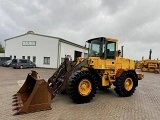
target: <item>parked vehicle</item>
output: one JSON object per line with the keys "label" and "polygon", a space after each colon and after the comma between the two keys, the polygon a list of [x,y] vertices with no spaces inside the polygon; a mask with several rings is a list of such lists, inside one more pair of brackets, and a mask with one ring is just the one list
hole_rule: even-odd
{"label": "parked vehicle", "polygon": [[6,67],[10,67],[12,62],[12,60],[7,60],[9,61],[3,62],[3,65],[1,66]]}
{"label": "parked vehicle", "polygon": [[11,58],[10,57],[0,57],[0,66],[2,66],[4,62],[9,61],[7,60],[11,60]]}
{"label": "parked vehicle", "polygon": [[31,61],[27,59],[13,59],[12,62],[12,66],[14,69],[19,68],[21,69],[26,68],[35,68],[36,66],[36,64]]}

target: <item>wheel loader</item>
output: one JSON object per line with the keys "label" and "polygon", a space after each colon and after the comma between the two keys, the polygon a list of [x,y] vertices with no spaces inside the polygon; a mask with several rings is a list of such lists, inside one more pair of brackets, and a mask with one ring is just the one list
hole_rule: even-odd
{"label": "wheel loader", "polygon": [[19,90],[13,97],[13,106],[15,106],[14,110],[16,111],[15,115],[23,114],[37,111],[46,110],[51,110],[51,101],[57,94],[62,92],[66,92],[71,99],[77,104],[81,104],[90,102],[95,96],[97,89],[101,90],[112,89],[121,97],[127,97],[132,96],[135,90],[138,85],[138,81],[143,79],[143,74],[136,73],[134,60],[130,59],[124,58],[120,56],[120,52],[118,49],[118,40],[113,38],[98,37],[100,38],[94,38],[87,41],[88,45],[88,58],[83,58],[79,57],[74,61],[69,61],[69,58],[66,57],[64,61],[48,80],[40,79],[37,72],[32,70],[28,75],[25,82]]}
{"label": "wheel loader", "polygon": [[160,73],[159,71],[160,67],[160,62],[157,57],[157,61],[156,59],[151,59],[152,50],[150,48],[149,55],[149,59],[144,59],[144,57],[142,57],[142,61],[140,62],[139,63],[139,67],[140,65],[139,70],[140,68],[142,72],[147,72]]}
{"label": "wheel loader", "polygon": [[135,69],[141,69],[142,67],[142,61],[135,61]]}

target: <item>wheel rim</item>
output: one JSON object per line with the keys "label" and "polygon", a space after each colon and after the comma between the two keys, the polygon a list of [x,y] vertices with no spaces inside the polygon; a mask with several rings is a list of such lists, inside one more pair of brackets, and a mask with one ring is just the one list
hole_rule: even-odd
{"label": "wheel rim", "polygon": [[87,79],[82,79],[84,80],[80,81],[78,88],[79,92],[82,96],[86,96],[89,95],[92,89],[92,87],[91,82]]}
{"label": "wheel rim", "polygon": [[133,80],[131,78],[127,78],[125,81],[124,86],[127,91],[130,91],[133,87]]}

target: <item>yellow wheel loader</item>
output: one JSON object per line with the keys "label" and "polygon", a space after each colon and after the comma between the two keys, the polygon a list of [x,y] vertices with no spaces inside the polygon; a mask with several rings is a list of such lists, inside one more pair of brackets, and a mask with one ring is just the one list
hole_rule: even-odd
{"label": "yellow wheel loader", "polygon": [[29,73],[25,82],[18,92],[13,96],[14,102],[13,100],[14,105],[12,106],[17,106],[12,110],[16,110],[16,113],[13,115],[17,115],[32,112],[43,110],[47,110],[51,109],[51,101],[57,94],[65,91],[68,95],[74,102],[79,104],[84,103],[90,102],[95,96],[97,89],[104,90],[109,88],[113,89],[119,96],[124,97],[129,97],[134,93],[135,89],[138,85],[138,80],[143,79],[143,75],[136,73],[134,60],[124,58],[120,56],[120,52],[118,49],[118,40],[111,38],[100,37],[98,38],[91,39],[87,41],[88,45],[89,45],[88,50],[88,58],[83,58],[79,57],[76,61],[69,61],[69,58],[66,57],[64,61],[57,70],[48,80],[40,79],[37,72],[33,71]]}
{"label": "yellow wheel loader", "polygon": [[[153,59],[151,59],[152,50],[150,48],[149,55],[149,59],[144,59],[144,57],[142,57],[142,61],[138,62],[137,65],[138,66],[139,66],[139,70],[140,68],[142,72],[152,72],[158,74],[156,73],[160,73],[159,70],[160,72],[159,68],[160,70],[160,62],[157,57],[157,60]],[[138,70],[138,67],[136,67],[137,68]]]}

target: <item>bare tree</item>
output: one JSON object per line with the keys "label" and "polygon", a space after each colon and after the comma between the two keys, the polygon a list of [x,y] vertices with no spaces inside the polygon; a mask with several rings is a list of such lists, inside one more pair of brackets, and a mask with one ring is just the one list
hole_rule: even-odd
{"label": "bare tree", "polygon": [[0,53],[4,53],[5,52],[4,48],[1,43],[0,41]]}

